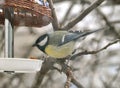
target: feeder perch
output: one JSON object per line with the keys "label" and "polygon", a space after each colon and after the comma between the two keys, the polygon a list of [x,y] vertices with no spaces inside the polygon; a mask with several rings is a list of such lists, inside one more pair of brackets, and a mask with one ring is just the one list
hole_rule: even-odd
{"label": "feeder perch", "polygon": [[5,72],[12,73],[16,72],[17,73],[27,73],[36,72],[40,70],[42,63],[42,61],[40,60],[31,59],[23,58],[14,58],[14,26],[21,26],[36,27],[40,27],[45,26],[49,24],[51,20],[51,11],[48,5],[50,4],[48,2],[44,3],[40,2],[41,3],[37,2],[40,0],[1,0],[0,3],[0,24],[5,25],[5,58],[0,58],[0,72]]}

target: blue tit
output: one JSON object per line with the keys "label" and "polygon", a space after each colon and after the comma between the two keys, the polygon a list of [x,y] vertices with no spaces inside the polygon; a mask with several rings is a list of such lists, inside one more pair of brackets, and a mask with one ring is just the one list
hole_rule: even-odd
{"label": "blue tit", "polygon": [[64,58],[70,55],[72,55],[73,51],[74,53],[75,48],[75,44],[77,40],[86,36],[90,34],[98,31],[102,29],[100,29],[98,30],[91,31],[85,32],[80,32],[64,31],[56,31],[52,33],[47,34],[47,33],[41,36],[36,40],[35,44],[32,45],[35,46],[39,49],[44,53],[51,57],[61,59],[59,58]]}

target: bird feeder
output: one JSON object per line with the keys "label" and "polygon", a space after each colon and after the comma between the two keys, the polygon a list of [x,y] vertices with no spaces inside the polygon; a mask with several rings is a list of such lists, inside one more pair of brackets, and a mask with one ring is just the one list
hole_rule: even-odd
{"label": "bird feeder", "polygon": [[[30,59],[24,58],[14,58],[14,26],[20,26],[37,27],[41,27],[49,24],[51,20],[51,11],[48,4],[48,1],[46,5],[46,2],[40,2],[40,0],[36,1],[38,0],[0,0],[0,24],[5,25],[5,58],[0,58],[0,72],[10,72],[10,73],[14,72],[23,73],[27,73],[36,72],[40,70],[42,62],[41,60]],[[41,3],[38,3],[39,2]]]}

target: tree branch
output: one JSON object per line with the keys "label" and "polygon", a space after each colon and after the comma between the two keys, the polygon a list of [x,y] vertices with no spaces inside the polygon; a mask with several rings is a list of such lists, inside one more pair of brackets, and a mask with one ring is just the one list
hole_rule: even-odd
{"label": "tree branch", "polygon": [[53,62],[54,61],[50,58],[46,58],[46,59],[42,65],[40,72],[38,73],[35,79],[35,83],[33,84],[31,88],[39,88],[39,87],[41,84],[48,71],[52,68]]}
{"label": "tree branch", "polygon": [[116,32],[115,28],[111,23],[110,21],[109,23],[109,21],[105,15],[98,9],[96,10],[99,15],[101,15],[101,16],[105,22],[107,26],[108,26],[110,31],[114,33],[117,37],[118,38],[120,39],[120,37],[119,33]]}
{"label": "tree branch", "polygon": [[69,66],[66,70],[68,70],[66,72],[67,78],[67,82],[66,80],[65,87],[63,88],[70,88],[70,84],[73,77],[72,71]]}
{"label": "tree branch", "polygon": [[53,5],[53,1],[52,0],[48,0],[50,8],[51,8],[52,16],[53,17],[52,21],[52,25],[55,30],[61,29],[60,28],[59,23],[57,17],[54,6]]}
{"label": "tree branch", "polygon": [[74,78],[71,67],[70,67],[66,64],[65,63],[61,63],[62,68],[62,72],[64,72],[67,76],[67,81],[69,82],[65,82],[69,85],[66,86],[65,84],[66,87],[64,88],[68,88],[71,81],[77,88],[85,88],[81,85],[83,84],[81,84]]}
{"label": "tree branch", "polygon": [[73,84],[77,86],[77,88],[85,88],[73,77],[71,81]]}
{"label": "tree branch", "polygon": [[120,20],[116,20],[114,21],[110,21],[111,24],[120,24]]}
{"label": "tree branch", "polygon": [[64,30],[68,30],[74,26],[80,21],[93,10],[101,4],[104,0],[97,0],[93,3],[87,8],[77,17],[71,21],[66,25],[63,27],[61,28]]}
{"label": "tree branch", "polygon": [[120,41],[120,39],[116,39],[116,40],[112,42],[107,44],[107,45],[100,49],[95,51],[86,51],[78,53],[72,56],[71,59],[72,60],[78,56],[84,55],[93,54],[99,53],[99,52],[104,50],[108,48],[110,46]]}
{"label": "tree branch", "polygon": [[75,4],[75,1],[74,1],[72,2],[71,3],[71,4],[64,17],[62,23],[61,21],[61,25],[65,25],[64,24],[68,18],[69,13],[70,15],[71,10]]}

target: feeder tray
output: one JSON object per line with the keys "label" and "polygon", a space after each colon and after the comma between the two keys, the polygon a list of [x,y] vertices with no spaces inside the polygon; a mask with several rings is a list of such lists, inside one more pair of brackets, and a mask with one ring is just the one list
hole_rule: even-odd
{"label": "feeder tray", "polygon": [[45,26],[49,24],[51,20],[51,11],[49,7],[44,6],[37,3],[33,0],[1,0],[0,3],[0,24],[3,24],[4,26],[4,18],[5,20],[4,12],[5,8],[7,8],[12,7],[14,10],[14,26],[23,26],[36,27],[40,27]]}
{"label": "feeder tray", "polygon": [[49,24],[51,20],[51,11],[48,7],[41,5],[40,5],[33,0],[0,0],[0,24],[6,25],[5,26],[5,58],[0,58],[0,72],[15,73],[27,73],[36,72],[40,70],[42,65],[42,60],[29,59],[25,58],[14,58],[14,26],[22,26],[37,27],[41,27]]}
{"label": "feeder tray", "polygon": [[44,61],[40,60],[36,60],[23,58],[0,58],[0,72],[16,73],[33,73],[39,71],[41,68],[42,62]]}

